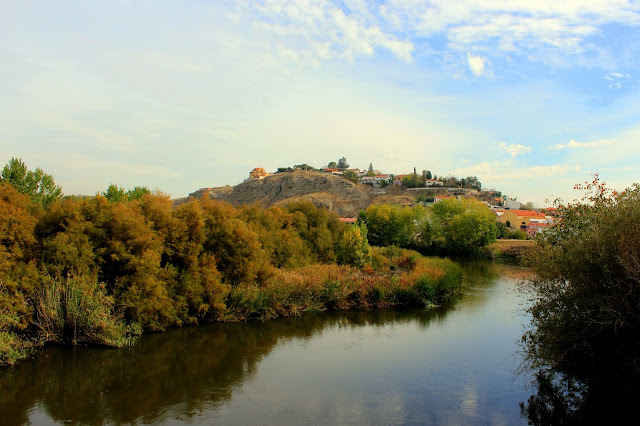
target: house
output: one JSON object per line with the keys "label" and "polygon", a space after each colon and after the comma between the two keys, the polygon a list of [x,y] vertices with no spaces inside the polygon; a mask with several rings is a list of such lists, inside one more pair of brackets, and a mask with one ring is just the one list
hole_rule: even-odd
{"label": "house", "polygon": [[513,229],[520,229],[526,232],[530,222],[537,223],[548,223],[547,219],[544,213],[540,213],[535,211],[525,210],[505,210],[500,216],[499,214],[497,221],[503,223]]}
{"label": "house", "polygon": [[356,223],[357,219],[358,218],[350,218],[343,217],[339,218],[339,220],[344,223],[351,225],[353,225]]}
{"label": "house", "polygon": [[402,179],[405,177],[410,176],[407,174],[398,174],[400,175],[395,175],[393,182],[394,185],[402,185]]}
{"label": "house", "polygon": [[272,174],[266,172],[264,168],[258,167],[260,168],[255,168],[251,171],[249,175],[249,179],[262,179],[266,177],[271,175]]}
{"label": "house", "polygon": [[325,173],[329,173],[335,175],[342,175],[343,173],[343,171],[339,169],[331,168],[326,168],[322,170]]}
{"label": "house", "polygon": [[515,210],[523,208],[521,203],[506,196],[504,197],[503,198],[503,207],[505,207],[505,209]]}
{"label": "house", "polygon": [[542,232],[543,230],[549,226],[549,224],[548,223],[540,222],[530,222],[528,226],[527,227],[526,232],[528,237],[533,237],[538,233]]}
{"label": "house", "polygon": [[376,186],[380,185],[382,181],[386,181],[387,183],[391,182],[391,176],[387,174],[380,174],[382,175],[369,176],[365,176],[360,179],[360,183],[366,184],[370,184]]}
{"label": "house", "polygon": [[425,186],[427,187],[442,186],[443,186],[443,182],[437,180],[431,179],[427,179],[425,182]]}

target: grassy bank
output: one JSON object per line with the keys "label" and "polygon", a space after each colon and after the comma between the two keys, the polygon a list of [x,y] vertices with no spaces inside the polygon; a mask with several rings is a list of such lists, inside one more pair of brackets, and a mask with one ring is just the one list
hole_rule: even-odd
{"label": "grassy bank", "polygon": [[[449,300],[461,290],[463,273],[459,265],[447,259],[427,258],[413,251],[394,248],[372,248],[372,262],[363,268],[333,264],[319,264],[273,271],[262,283],[240,284],[230,288],[214,321],[234,322],[255,320],[259,321],[297,315],[310,311],[380,308],[395,306],[435,306]],[[10,365],[25,357],[34,349],[51,343],[76,345],[85,344],[120,347],[132,344],[136,335],[142,334],[142,327],[137,323],[126,323],[114,308],[113,298],[106,295],[103,285],[89,279],[70,277],[66,279],[49,279],[34,296],[34,318],[31,333],[0,332],[0,365]]]}
{"label": "grassy bank", "polygon": [[382,253],[386,250],[374,249],[374,255],[380,263],[375,269],[371,266],[362,269],[341,265],[314,265],[288,270],[280,270],[263,285],[242,285],[234,287],[229,293],[227,310],[221,319],[225,321],[241,321],[253,319],[265,320],[284,316],[297,315],[305,311],[356,309],[398,306],[431,306],[443,303],[458,293],[462,285],[463,275],[461,268],[455,263],[447,259],[427,258],[408,250],[400,250],[397,255],[389,258]]}
{"label": "grassy bank", "polygon": [[535,240],[500,239],[498,239],[487,247],[487,257],[492,259],[512,261],[513,262],[521,262],[524,256],[526,256],[532,249],[535,245]]}

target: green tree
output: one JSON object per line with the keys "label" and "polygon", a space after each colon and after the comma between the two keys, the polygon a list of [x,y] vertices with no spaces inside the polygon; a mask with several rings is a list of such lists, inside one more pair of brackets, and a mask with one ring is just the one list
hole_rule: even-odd
{"label": "green tree", "polygon": [[351,265],[362,267],[371,262],[371,248],[368,242],[367,235],[367,229],[365,223],[359,223],[348,228],[343,234],[338,244],[337,251],[337,259],[340,264]]}
{"label": "green tree", "polygon": [[371,244],[378,246],[387,246],[394,245],[403,248],[414,247],[419,231],[421,225],[426,219],[426,212],[425,208],[420,206],[410,207],[404,207],[396,205],[383,204],[381,205],[371,205],[359,213],[358,222],[366,225],[368,232],[368,238]]}
{"label": "green tree", "polygon": [[371,162],[368,168],[368,172],[367,170],[366,176],[375,176],[375,172],[372,164]]}
{"label": "green tree", "polygon": [[127,199],[130,201],[141,199],[144,195],[148,195],[152,193],[151,192],[149,188],[145,187],[135,186],[134,188],[127,191]]}
{"label": "green tree", "polygon": [[340,158],[337,164],[337,167],[335,168],[342,169],[348,169],[349,167],[349,165],[345,157],[341,157],[343,158]]}
{"label": "green tree", "polygon": [[11,184],[20,192],[31,197],[32,201],[43,206],[44,208],[48,208],[53,202],[62,196],[62,191],[61,187],[56,185],[52,176],[45,173],[39,168],[34,171],[29,171],[25,163],[20,159],[14,157],[10,161],[3,169],[1,173],[1,181],[6,182]]}
{"label": "green tree", "polygon": [[556,204],[563,218],[540,235],[531,257],[536,277],[529,282],[533,303],[529,309],[533,327],[523,338],[528,360],[534,367],[550,367],[565,371],[571,371],[590,376],[596,371],[630,377],[640,378],[640,279],[640,187],[637,183],[620,194],[606,188],[595,175],[593,181],[577,187],[585,191],[585,198],[571,205]]}
{"label": "green tree", "polygon": [[473,254],[483,247],[495,241],[498,231],[495,216],[484,204],[474,199],[455,199],[451,198],[435,203],[432,207],[433,215],[441,227],[444,240],[444,249],[453,254]]}
{"label": "green tree", "polygon": [[338,166],[337,162],[333,161],[332,161],[328,163],[327,168],[334,169],[338,168]]}
{"label": "green tree", "polygon": [[125,189],[115,184],[110,184],[106,191],[102,192],[101,195],[105,197],[108,201],[113,202],[121,202],[126,200],[127,198],[126,194]]}
{"label": "green tree", "polygon": [[402,184],[408,188],[411,188],[424,187],[426,181],[424,177],[415,173],[409,175],[402,178]]}
{"label": "green tree", "polygon": [[355,172],[350,170],[347,170],[341,175],[350,181],[357,184],[359,180],[358,176]]}
{"label": "green tree", "polygon": [[427,170],[426,177],[425,175],[426,179],[430,179],[428,180],[432,179],[432,174],[430,170]]}

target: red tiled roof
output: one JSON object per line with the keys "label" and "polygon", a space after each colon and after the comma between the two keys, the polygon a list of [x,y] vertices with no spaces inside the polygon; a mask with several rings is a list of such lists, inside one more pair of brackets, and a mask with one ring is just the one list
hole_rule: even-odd
{"label": "red tiled roof", "polygon": [[354,224],[356,222],[356,218],[339,218],[341,222],[352,224]]}
{"label": "red tiled roof", "polygon": [[518,216],[527,217],[540,217],[544,218],[546,216],[542,213],[539,213],[535,211],[525,210],[507,210],[514,213]]}

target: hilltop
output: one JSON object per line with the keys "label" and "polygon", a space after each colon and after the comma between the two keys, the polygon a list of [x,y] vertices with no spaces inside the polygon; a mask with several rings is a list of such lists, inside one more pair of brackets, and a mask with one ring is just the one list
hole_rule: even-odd
{"label": "hilltop", "polygon": [[435,189],[423,188],[417,191],[394,187],[381,188],[363,184],[356,184],[342,176],[312,171],[296,170],[295,171],[275,174],[259,179],[249,179],[235,186],[229,186],[214,188],[202,188],[190,194],[188,198],[176,200],[178,204],[193,198],[201,199],[206,197],[229,202],[234,205],[249,204],[256,203],[265,207],[284,205],[290,202],[300,200],[308,200],[320,207],[324,207],[337,213],[342,217],[355,217],[360,210],[364,209],[371,204],[380,204],[385,203],[405,205],[414,205],[418,194],[428,192],[431,196],[449,192],[442,188]]}

